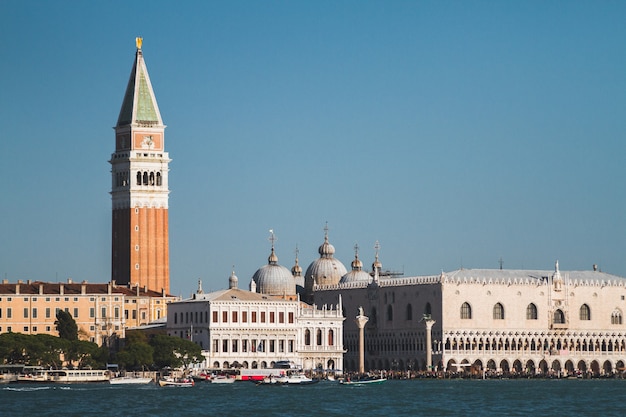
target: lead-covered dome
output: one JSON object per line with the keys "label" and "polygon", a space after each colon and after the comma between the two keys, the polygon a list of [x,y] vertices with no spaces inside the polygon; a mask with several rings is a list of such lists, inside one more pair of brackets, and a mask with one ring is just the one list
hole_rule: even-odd
{"label": "lead-covered dome", "polygon": [[285,267],[278,264],[278,258],[274,251],[274,247],[272,247],[271,253],[268,259],[268,264],[258,269],[254,274],[252,279],[256,285],[256,292],[262,294],[278,296],[296,296],[296,288],[295,281],[290,271]]}
{"label": "lead-covered dome", "polygon": [[305,286],[307,293],[312,294],[314,282],[320,285],[335,285],[339,283],[341,279],[347,272],[345,266],[338,260],[334,258],[335,248],[329,243],[327,230],[326,230],[324,243],[320,246],[318,250],[320,257],[311,263],[307,269],[305,275]]}
{"label": "lead-covered dome", "polygon": [[372,278],[371,278],[370,274],[362,270],[363,265],[362,261],[358,257],[358,252],[355,252],[355,259],[351,262],[352,270],[346,274],[341,278],[340,283],[363,282],[370,283]]}

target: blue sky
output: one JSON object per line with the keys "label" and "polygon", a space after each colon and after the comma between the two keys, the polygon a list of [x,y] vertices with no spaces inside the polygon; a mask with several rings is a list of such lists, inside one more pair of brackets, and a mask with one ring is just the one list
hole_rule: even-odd
{"label": "blue sky", "polygon": [[551,269],[558,258],[562,270],[585,270],[597,263],[603,271],[626,277],[625,165],[626,145],[626,3],[619,1],[338,1],[112,2],[3,0],[0,4],[0,136],[2,190],[0,272],[7,280],[110,280],[110,156],[114,149],[114,127],[133,62],[136,36],[144,37],[143,52],[166,128],[166,148],[170,155],[170,249],[171,293],[187,296],[202,279],[204,291],[225,288],[233,265],[243,288],[257,268],[265,264],[270,251],[269,229],[275,230],[279,263],[291,269],[297,244],[303,269],[317,257],[327,221],[337,257],[349,268],[357,242],[364,265],[371,265],[377,239],[384,268],[419,276],[464,268],[504,268]]}

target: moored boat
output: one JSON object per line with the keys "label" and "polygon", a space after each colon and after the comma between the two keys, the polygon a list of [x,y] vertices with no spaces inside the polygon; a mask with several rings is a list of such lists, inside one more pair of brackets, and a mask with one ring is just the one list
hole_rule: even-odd
{"label": "moored boat", "polygon": [[292,372],[290,371],[283,375],[277,377],[271,376],[265,378],[261,381],[257,383],[260,385],[308,385],[317,383],[319,380],[315,380],[308,377],[302,372]]}
{"label": "moored boat", "polygon": [[166,378],[158,380],[160,387],[193,387],[195,384],[193,378]]}
{"label": "moored boat", "polygon": [[62,370],[51,370],[47,371],[50,382],[59,383],[81,383],[104,382],[108,381],[110,378],[109,371],[105,370],[79,370],[75,369],[71,370],[64,369]]}
{"label": "moored boat", "polygon": [[152,378],[147,377],[131,376],[124,376],[122,377],[117,377],[109,379],[109,383],[115,385],[125,385],[148,384],[152,382]]}
{"label": "moored boat", "polygon": [[236,379],[235,376],[225,375],[218,375],[212,377],[208,379],[209,382],[215,384],[225,384],[234,383]]}

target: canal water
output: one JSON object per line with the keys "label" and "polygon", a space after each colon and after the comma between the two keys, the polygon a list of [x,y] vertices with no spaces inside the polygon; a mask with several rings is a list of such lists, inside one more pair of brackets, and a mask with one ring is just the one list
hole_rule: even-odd
{"label": "canal water", "polygon": [[595,379],[597,380],[392,380],[379,385],[357,386],[345,386],[325,381],[309,386],[258,386],[250,382],[237,382],[233,384],[219,384],[199,383],[193,388],[162,388],[154,385],[142,386],[113,386],[106,384],[76,385],[0,385],[0,416],[7,416],[222,416],[408,416],[589,416],[593,415],[612,416],[626,416],[626,380]]}

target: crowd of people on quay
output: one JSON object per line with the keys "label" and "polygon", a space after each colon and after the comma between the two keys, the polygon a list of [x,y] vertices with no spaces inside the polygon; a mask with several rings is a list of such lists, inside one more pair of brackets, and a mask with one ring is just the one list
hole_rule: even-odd
{"label": "crowd of people on quay", "polygon": [[551,370],[545,373],[529,372],[525,371],[521,372],[505,372],[488,369],[486,370],[460,371],[422,371],[372,370],[362,374],[358,372],[344,372],[343,377],[354,379],[377,376],[388,379],[406,380],[407,379],[601,379],[626,379],[626,372],[595,373],[591,371],[569,373],[561,371],[555,371]]}

